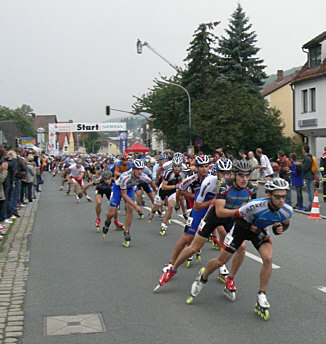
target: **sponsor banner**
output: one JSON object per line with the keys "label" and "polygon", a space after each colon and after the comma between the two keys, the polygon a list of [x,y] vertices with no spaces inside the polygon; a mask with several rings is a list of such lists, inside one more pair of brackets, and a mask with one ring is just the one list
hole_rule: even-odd
{"label": "sponsor banner", "polygon": [[113,122],[109,123],[57,123],[49,124],[49,132],[53,131],[58,132],[83,132],[106,131],[117,131],[126,130],[126,123],[124,122]]}
{"label": "sponsor banner", "polygon": [[123,153],[125,152],[125,150],[127,147],[128,131],[119,131],[120,145],[120,152]]}

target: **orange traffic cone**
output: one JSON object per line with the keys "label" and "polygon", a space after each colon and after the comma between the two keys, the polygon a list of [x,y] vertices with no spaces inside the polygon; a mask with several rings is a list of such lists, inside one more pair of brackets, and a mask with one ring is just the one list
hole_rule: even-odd
{"label": "orange traffic cone", "polygon": [[315,190],[314,200],[313,201],[310,216],[307,217],[310,219],[319,220],[323,220],[322,219],[320,216],[319,205],[318,192],[319,191]]}

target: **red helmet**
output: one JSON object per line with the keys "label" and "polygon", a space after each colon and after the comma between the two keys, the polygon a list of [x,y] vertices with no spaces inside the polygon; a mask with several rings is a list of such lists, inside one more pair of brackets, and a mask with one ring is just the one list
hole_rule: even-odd
{"label": "red helmet", "polygon": [[124,159],[128,160],[129,157],[127,153],[125,153],[122,155],[122,159]]}

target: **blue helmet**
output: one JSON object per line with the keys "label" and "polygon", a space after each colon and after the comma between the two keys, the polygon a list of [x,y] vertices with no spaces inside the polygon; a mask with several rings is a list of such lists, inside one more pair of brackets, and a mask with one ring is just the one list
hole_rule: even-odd
{"label": "blue helmet", "polygon": [[221,158],[217,160],[215,165],[216,167],[216,171],[231,171],[232,169],[232,161],[229,159],[225,158]]}
{"label": "blue helmet", "polygon": [[168,159],[167,155],[165,154],[160,154],[158,160],[164,160]]}

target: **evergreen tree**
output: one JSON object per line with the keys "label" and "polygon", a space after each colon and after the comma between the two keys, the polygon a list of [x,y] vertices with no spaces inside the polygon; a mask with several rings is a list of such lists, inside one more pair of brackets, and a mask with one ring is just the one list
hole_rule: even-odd
{"label": "evergreen tree", "polygon": [[226,28],[227,37],[222,36],[219,40],[219,46],[217,49],[219,56],[218,63],[220,72],[230,81],[244,83],[254,89],[264,84],[263,81],[267,76],[264,71],[263,60],[256,57],[255,56],[260,49],[255,46],[257,36],[255,32],[250,30],[252,26],[245,14],[240,4],[238,4],[237,8],[231,17],[228,30]]}
{"label": "evergreen tree", "polygon": [[215,53],[215,46],[217,38],[211,31],[215,29],[219,22],[212,22],[214,23],[200,24],[193,36],[193,40],[190,42],[190,46],[187,50],[188,54],[184,61],[187,62],[187,67],[182,74],[182,84],[188,91],[191,95],[192,98],[197,98],[204,94],[211,85],[217,75],[217,71],[216,67],[217,57]]}

